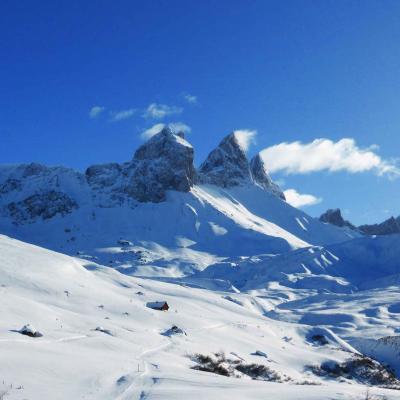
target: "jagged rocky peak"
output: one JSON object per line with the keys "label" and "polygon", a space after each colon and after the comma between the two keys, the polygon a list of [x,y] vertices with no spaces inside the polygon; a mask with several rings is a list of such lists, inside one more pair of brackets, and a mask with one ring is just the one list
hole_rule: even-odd
{"label": "jagged rocky peak", "polygon": [[279,186],[274,183],[266,170],[264,162],[258,153],[249,163],[247,158],[245,149],[241,146],[241,141],[234,132],[224,138],[220,143],[217,148],[212,151],[201,165],[199,169],[199,177],[201,182],[208,183],[227,188],[247,183],[254,183],[285,201],[285,197]]}
{"label": "jagged rocky peak", "polygon": [[364,233],[368,235],[379,235],[400,234],[400,217],[396,218],[392,216],[390,218],[379,224],[363,225],[359,226],[359,230]]}
{"label": "jagged rocky peak", "polygon": [[277,184],[273,182],[266,169],[264,161],[259,153],[254,156],[250,162],[250,168],[253,180],[256,184],[260,186],[264,189],[269,191],[284,200],[286,200],[285,196],[283,192]]}
{"label": "jagged rocky peak", "polygon": [[237,186],[250,179],[251,179],[250,166],[245,151],[241,146],[235,132],[233,132],[224,138],[219,144],[217,148],[212,151],[201,165],[199,169],[200,178],[202,182],[214,184],[218,186],[227,187]]}
{"label": "jagged rocky peak", "polygon": [[338,208],[334,209],[329,209],[319,217],[320,221],[341,227],[348,227],[352,229],[356,229],[354,225],[353,225],[342,217],[341,210]]}
{"label": "jagged rocky peak", "polygon": [[174,133],[169,127],[165,127],[162,131],[155,135],[144,144],[138,148],[134,155],[132,162],[127,168],[129,180],[124,192],[142,202],[159,202],[165,200],[166,190],[174,190],[184,192],[188,192],[193,185],[195,180],[195,169],[193,164],[194,152],[193,147],[186,141],[182,132]]}

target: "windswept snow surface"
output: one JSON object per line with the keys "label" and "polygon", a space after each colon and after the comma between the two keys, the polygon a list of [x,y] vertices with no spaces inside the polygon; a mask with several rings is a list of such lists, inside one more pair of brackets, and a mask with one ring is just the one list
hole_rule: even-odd
{"label": "windswept snow surface", "polygon": [[[341,362],[349,357],[355,350],[331,330],[297,323],[289,323],[268,318],[262,311],[264,306],[261,298],[248,294],[213,291],[123,275],[112,269],[87,261],[60,254],[4,236],[0,236],[0,278],[1,308],[0,331],[0,391],[7,391],[6,399],[31,399],[105,399],[236,399],[365,399],[366,387],[351,381],[339,381],[320,378],[311,374],[305,367],[329,360]],[[189,356],[197,353],[208,354],[222,350],[230,357],[266,365],[279,373],[289,376],[291,380],[285,384],[251,380],[245,376],[239,379],[190,369],[195,365]],[[373,387],[369,393],[387,399],[399,399],[399,391]],[[25,324],[31,324],[42,333],[44,337],[34,338],[21,335],[18,331]],[[150,301],[167,301],[170,306],[168,313],[149,309],[145,304]],[[330,344],[318,346],[310,342],[310,335],[323,332]],[[173,326],[181,328],[187,335],[162,335]],[[267,356],[260,357],[257,351]]]}
{"label": "windswept snow surface", "polygon": [[[198,185],[187,193],[171,191],[163,203],[141,203],[108,207],[98,207],[85,196],[82,206],[63,216],[59,215],[44,220],[40,218],[30,223],[17,224],[5,217],[0,217],[0,232],[30,243],[71,255],[79,254],[87,258],[94,257],[99,263],[111,266],[129,275],[176,277],[187,275],[225,258],[235,256],[251,256],[255,254],[269,253],[276,254],[310,246],[345,241],[360,234],[320,222],[259,187],[254,185],[245,185],[224,190],[212,185]],[[120,239],[132,242],[134,246],[121,246]]]}

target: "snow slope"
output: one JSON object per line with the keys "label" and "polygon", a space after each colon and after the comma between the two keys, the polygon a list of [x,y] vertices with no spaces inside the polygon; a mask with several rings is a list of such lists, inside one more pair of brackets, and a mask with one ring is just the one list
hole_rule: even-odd
{"label": "snow slope", "polygon": [[[343,241],[358,234],[321,222],[294,208],[270,193],[255,185],[246,185],[225,189],[210,185],[196,185],[188,193],[169,191],[165,202],[157,203],[147,203],[123,204],[111,207],[99,207],[89,201],[87,197],[80,207],[64,215],[56,215],[49,219],[39,218],[29,223],[16,224],[8,217],[0,217],[0,232],[22,240],[71,255],[81,253],[98,259],[100,263],[113,266],[126,273],[147,276],[182,276],[203,268],[225,257],[253,255],[267,252],[275,254],[309,246]],[[122,238],[131,241],[135,246],[121,249],[117,241]]]}
{"label": "snow slope", "polygon": [[[89,261],[73,258],[12,239],[0,235],[0,289],[1,295],[0,344],[1,352],[0,375],[0,390],[7,391],[6,399],[154,399],[180,399],[190,397],[200,399],[268,399],[363,399],[367,388],[352,381],[341,382],[314,376],[305,366],[329,360],[339,362],[349,357],[353,348],[329,330],[321,330],[329,340],[329,345],[317,346],[309,342],[310,333],[317,332],[312,326],[273,320],[261,314],[247,294],[236,294],[238,302],[231,301],[224,292],[212,291],[127,276]],[[208,354],[223,350],[229,357],[266,365],[291,379],[285,384],[252,380],[245,376],[238,378],[220,376],[191,369],[194,363],[189,356],[195,353]],[[43,337],[33,338],[22,335],[16,331],[28,322],[43,333]],[[155,311],[145,306],[148,301],[167,301],[171,309],[167,312]],[[371,393],[390,399],[399,398],[398,391],[373,388]],[[162,335],[173,325],[182,328],[188,335]],[[253,354],[258,350],[262,356]]]}
{"label": "snow slope", "polygon": [[359,289],[379,288],[398,285],[400,281],[400,235],[390,235],[377,237],[363,237],[322,247],[310,247],[276,255],[257,255],[250,257],[239,257],[228,259],[210,266],[195,276],[200,278],[229,280],[236,287],[243,290],[262,288],[275,283],[296,289],[302,289],[327,290],[338,293],[350,293]]}
{"label": "snow slope", "polygon": [[[132,159],[122,164],[114,163],[89,166],[84,174],[64,167],[49,167],[35,163],[0,167],[0,232],[25,241],[68,254],[94,258],[127,274],[177,277],[190,274],[226,257],[247,256],[263,253],[277,254],[305,247],[345,241],[361,235],[359,233],[323,223],[292,207],[284,201],[284,194],[268,175],[267,167],[258,155],[249,162],[237,134],[233,133],[225,137],[196,172],[193,162],[194,149],[184,138],[183,133],[175,133],[166,127],[137,149]],[[119,240],[131,241],[134,245],[121,249]]]}

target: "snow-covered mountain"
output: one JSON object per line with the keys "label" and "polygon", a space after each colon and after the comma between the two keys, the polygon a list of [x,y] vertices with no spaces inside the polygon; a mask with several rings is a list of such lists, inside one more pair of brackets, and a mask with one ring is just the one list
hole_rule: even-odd
{"label": "snow-covered mountain", "polygon": [[319,217],[320,221],[341,227],[346,227],[353,230],[356,230],[361,233],[367,235],[381,235],[400,234],[400,216],[396,218],[392,216],[386,220],[380,223],[374,224],[367,224],[361,225],[357,227],[350,222],[346,220],[342,217],[341,210],[337,208],[338,209],[329,209]]}
{"label": "snow-covered mountain", "polygon": [[[79,254],[97,258],[102,264],[109,264],[129,274],[180,276],[205,267],[224,257],[237,256],[248,256],[260,253],[281,253],[289,250],[347,240],[359,235],[321,222],[292,207],[284,201],[283,193],[271,179],[261,158],[257,155],[249,162],[234,133],[226,136],[196,172],[193,163],[194,149],[182,136],[166,128],[139,148],[131,161],[123,164],[108,164],[89,167],[84,174],[62,167],[47,167],[37,164],[0,167],[0,231],[13,237],[72,255]],[[134,246],[122,246],[117,242],[121,239],[132,242]]]}
{"label": "snow-covered mountain", "polygon": [[[131,161],[91,166],[83,173],[63,167],[47,167],[36,163],[0,167],[0,290],[2,297],[0,332],[2,351],[0,398],[4,389],[9,399],[152,399],[212,398],[257,399],[271,397],[278,399],[364,399],[367,384],[378,398],[399,398],[400,383],[394,373],[378,362],[387,363],[398,375],[400,370],[399,344],[400,324],[400,235],[366,236],[343,219],[339,210],[332,210],[319,220],[289,205],[282,191],[268,175],[268,165],[259,154],[249,160],[237,134],[233,133],[224,138],[197,170],[194,165],[194,149],[181,133],[177,134],[166,128],[137,149]],[[164,305],[169,311],[154,310],[154,304]]]}

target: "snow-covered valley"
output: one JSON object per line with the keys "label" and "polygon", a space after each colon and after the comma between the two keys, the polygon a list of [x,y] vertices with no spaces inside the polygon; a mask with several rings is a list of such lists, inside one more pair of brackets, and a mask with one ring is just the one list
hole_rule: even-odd
{"label": "snow-covered valley", "polygon": [[[6,237],[0,236],[1,322],[0,331],[2,389],[10,399],[35,399],[46,398],[69,399],[119,399],[146,398],[181,399],[190,396],[201,399],[220,398],[244,398],[259,399],[272,396],[277,399],[333,398],[338,399],[363,399],[367,387],[353,380],[320,378],[308,368],[329,360],[339,362],[349,359],[356,350],[328,329],[299,323],[277,321],[264,315],[258,306],[258,296],[247,294],[234,294],[241,304],[231,301],[226,293],[126,276],[106,267],[56,253]],[[191,369],[195,364],[191,357],[198,353],[207,355],[224,351],[227,358],[265,365],[287,381],[283,383],[253,380],[243,373],[240,377],[227,377]],[[39,338],[27,337],[15,331],[27,323],[31,323],[44,335]],[[398,398],[398,391],[373,387],[371,393],[390,399]],[[167,311],[152,310],[146,306],[148,301],[167,301],[171,309]],[[322,346],[310,339],[317,334],[324,335],[328,342]],[[184,333],[164,334],[173,326],[179,327]],[[353,308],[358,302],[358,298],[353,300]]]}

